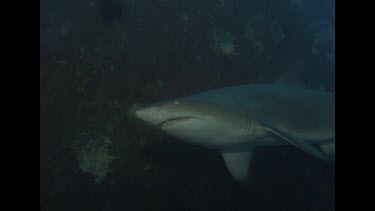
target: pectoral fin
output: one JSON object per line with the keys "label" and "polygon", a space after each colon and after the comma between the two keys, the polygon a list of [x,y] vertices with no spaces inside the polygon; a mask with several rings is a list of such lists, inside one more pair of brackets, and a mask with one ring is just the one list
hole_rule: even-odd
{"label": "pectoral fin", "polygon": [[223,152],[222,154],[225,162],[229,171],[235,180],[245,184],[247,183],[249,174],[249,165],[251,158],[253,149],[249,151],[241,152]]}
{"label": "pectoral fin", "polygon": [[264,129],[270,132],[288,142],[296,146],[306,152],[324,161],[329,162],[330,162],[330,160],[328,156],[326,155],[321,151],[309,143],[305,141],[294,138],[289,138],[287,134],[286,134],[281,131],[274,128],[266,127],[261,127]]}
{"label": "pectoral fin", "polygon": [[331,142],[325,143],[320,145],[320,147],[327,155],[331,157],[332,160],[336,159],[335,158],[335,142],[333,141]]}

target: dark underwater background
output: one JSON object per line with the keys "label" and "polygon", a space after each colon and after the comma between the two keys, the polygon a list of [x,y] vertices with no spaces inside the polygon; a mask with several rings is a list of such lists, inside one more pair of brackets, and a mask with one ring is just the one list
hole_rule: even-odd
{"label": "dark underwater background", "polygon": [[247,189],[234,182],[227,170],[220,153],[182,142],[136,119],[131,112],[135,105],[142,105],[220,87],[250,83],[271,82],[289,70],[313,72],[307,80],[319,80],[322,85],[317,88],[334,92],[335,48],[334,0],[79,0],[40,0],[40,211],[70,210],[110,211],[131,210],[299,210],[335,210],[335,168],[291,146],[268,148],[257,148],[252,161],[255,184]]}

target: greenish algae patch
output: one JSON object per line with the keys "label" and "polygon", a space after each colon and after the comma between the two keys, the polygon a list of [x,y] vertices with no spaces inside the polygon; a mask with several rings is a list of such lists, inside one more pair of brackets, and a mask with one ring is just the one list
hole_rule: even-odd
{"label": "greenish algae patch", "polygon": [[102,137],[99,138],[90,140],[87,144],[83,146],[80,150],[76,150],[78,154],[77,159],[79,162],[79,166],[83,173],[89,173],[97,177],[95,180],[96,184],[101,184],[110,170],[110,164],[117,158],[109,153],[109,146],[111,143],[108,138]]}
{"label": "greenish algae patch", "polygon": [[212,33],[213,41],[214,41],[213,45],[213,49],[216,54],[216,55],[220,55],[231,56],[236,55],[235,47],[234,43],[235,39],[234,35],[230,32],[228,31],[215,31]]}

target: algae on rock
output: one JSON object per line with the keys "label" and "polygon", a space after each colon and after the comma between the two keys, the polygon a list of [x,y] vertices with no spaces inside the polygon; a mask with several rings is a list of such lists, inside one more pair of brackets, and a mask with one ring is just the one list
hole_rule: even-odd
{"label": "algae on rock", "polygon": [[91,139],[87,144],[80,148],[76,148],[77,155],[77,159],[79,162],[79,166],[83,173],[89,173],[96,176],[95,182],[98,184],[102,183],[110,169],[110,164],[117,158],[109,153],[109,146],[111,142],[108,138],[104,137],[100,137],[96,139]]}
{"label": "algae on rock", "polygon": [[235,39],[234,35],[231,32],[227,31],[214,31],[212,34],[214,42],[212,47],[216,54],[216,55],[220,55],[231,56],[236,54],[235,47],[234,43]]}

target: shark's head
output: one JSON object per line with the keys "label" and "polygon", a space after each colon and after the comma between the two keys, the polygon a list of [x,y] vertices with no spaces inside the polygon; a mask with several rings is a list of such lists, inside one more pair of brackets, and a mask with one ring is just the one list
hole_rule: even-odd
{"label": "shark's head", "polygon": [[235,115],[213,104],[208,103],[204,103],[200,101],[193,101],[183,98],[175,100],[154,104],[154,105],[137,110],[135,113],[137,117],[157,127],[178,138],[191,142],[208,146],[216,147],[222,145],[226,145],[227,140],[233,140],[233,136],[237,137],[244,133],[244,129],[249,129],[249,122],[243,121],[240,115]]}

